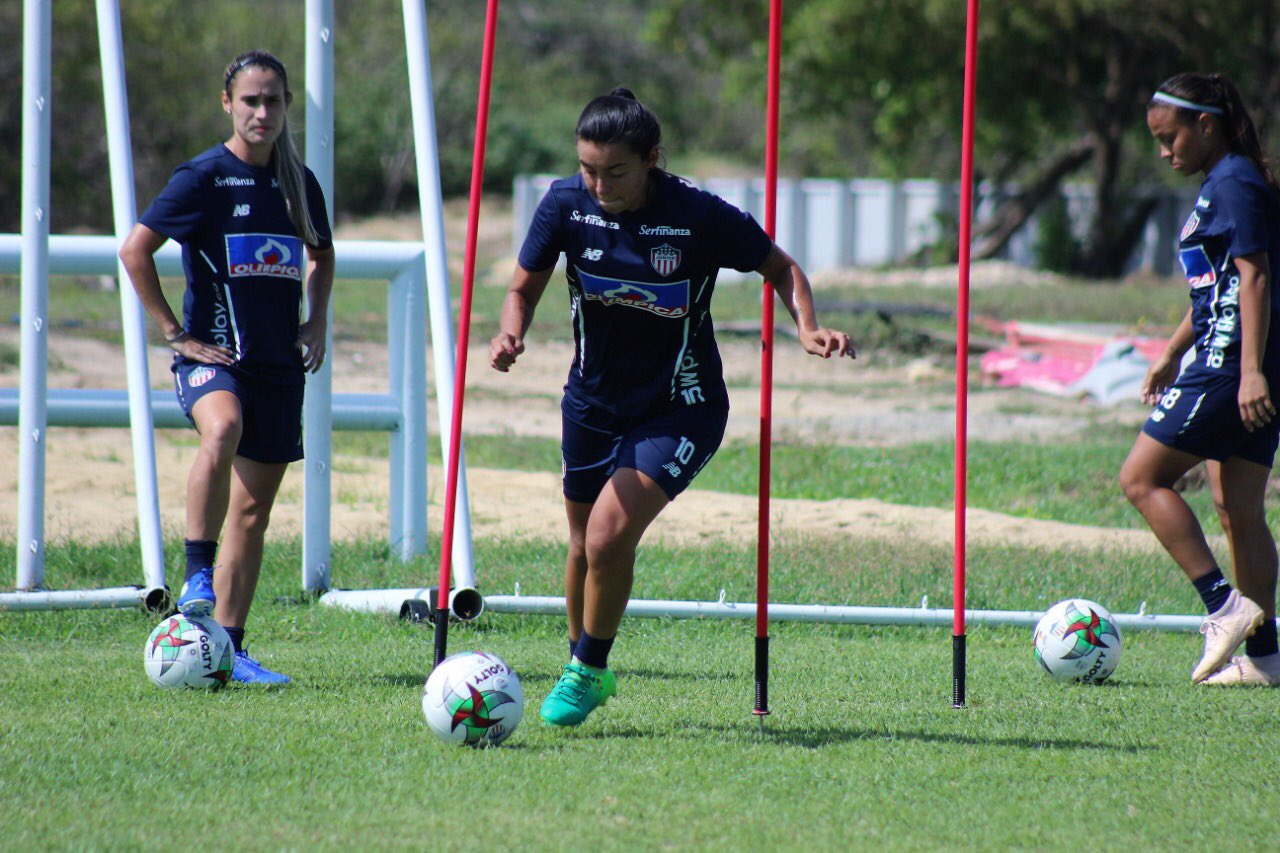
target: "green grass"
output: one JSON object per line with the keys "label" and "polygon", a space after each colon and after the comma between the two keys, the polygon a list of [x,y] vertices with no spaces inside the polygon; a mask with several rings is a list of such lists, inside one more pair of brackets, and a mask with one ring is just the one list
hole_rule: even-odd
{"label": "green grass", "polygon": [[[523,723],[505,747],[481,753],[444,746],[429,735],[419,709],[420,686],[429,668],[431,632],[393,619],[275,601],[296,588],[298,543],[273,543],[249,629],[252,650],[297,680],[288,690],[264,691],[235,686],[217,694],[158,691],[142,675],[141,642],[156,619],[135,611],[0,614],[0,820],[8,847],[162,847],[179,835],[216,848],[393,847],[464,849],[518,846],[539,849],[774,848],[1042,848],[1085,831],[1110,846],[1263,847],[1273,838],[1274,693],[1197,689],[1186,680],[1198,637],[1130,632],[1115,683],[1099,687],[1056,685],[1033,664],[1027,630],[973,628],[969,634],[969,706],[950,709],[950,641],[947,630],[774,624],[769,716],[761,738],[752,715],[752,626],[747,622],[628,620],[614,655],[621,695],[576,731],[547,730],[536,723],[536,709],[565,656],[563,619],[495,614],[451,630],[450,649],[479,648],[498,652],[521,673],[527,702]],[[1121,610],[1149,597],[1180,611],[1194,598],[1159,558],[978,549],[972,554],[973,606],[1035,607],[1083,590]],[[781,542],[774,556],[778,600],[903,604],[904,596],[945,592],[951,563],[944,549],[832,542]],[[751,548],[644,549],[636,596],[751,597]],[[563,547],[553,542],[477,542],[477,563],[490,591],[507,591],[515,579],[529,595],[556,592]],[[120,582],[136,578],[133,542],[96,547],[54,546],[49,553],[49,580]],[[419,583],[431,561],[395,564],[378,543],[334,546],[335,579],[350,585]],[[0,549],[0,577],[12,576],[13,545]]]}
{"label": "green grass", "polygon": [[[1121,495],[1117,472],[1133,443],[1134,434],[1123,428],[1105,427],[1072,443],[1006,443],[972,442],[968,451],[968,506],[1022,517],[1098,526],[1145,529],[1145,522]],[[942,441],[881,448],[802,444],[775,444],[771,456],[773,497],[824,500],[836,498],[872,498],[895,504],[945,508],[953,505],[954,445]],[[466,438],[467,463],[472,466],[558,473],[561,464],[558,440],[514,435],[474,435]],[[754,444],[728,442],[718,452],[696,480],[696,488],[740,494],[757,494],[759,448]],[[335,433],[334,452],[386,456],[386,437],[366,434]],[[1222,532],[1208,487],[1194,483],[1183,494],[1210,535]],[[1271,492],[1266,499],[1267,514],[1273,525],[1280,525],[1280,493]]]}

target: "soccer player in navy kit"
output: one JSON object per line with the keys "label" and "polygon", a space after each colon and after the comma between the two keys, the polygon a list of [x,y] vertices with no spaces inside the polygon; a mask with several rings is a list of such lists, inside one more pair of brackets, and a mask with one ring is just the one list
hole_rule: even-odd
{"label": "soccer player in navy kit", "polygon": [[[314,175],[303,164],[291,139],[286,114],[291,97],[284,65],[270,53],[255,51],[239,55],[225,70],[222,103],[234,126],[231,138],[179,167],[124,243],[120,255],[142,303],[175,354],[173,368],[179,403],[200,434],[200,445],[187,482],[187,575],[177,607],[190,616],[212,615],[230,633],[236,650],[233,679],[247,683],[286,684],[290,678],[265,668],[243,650],[244,627],[258,579],[271,508],[288,464],[303,457],[301,420],[306,371],[316,372],[324,361],[328,304],[334,273],[334,254],[323,194]],[[187,284],[181,324],[162,293],[153,255],[168,238],[181,243]],[[309,319],[298,322],[305,276]]]}
{"label": "soccer player in navy kit", "polygon": [[576,127],[579,174],[553,183],[534,215],[490,350],[492,367],[505,373],[524,350],[524,336],[560,255],[564,255],[576,349],[562,401],[563,488],[570,531],[566,573],[566,598],[572,659],[540,708],[541,719],[552,725],[576,725],[617,691],[607,660],[632,588],[636,547],[649,524],[687,486],[719,447],[727,422],[728,400],[709,310],[718,269],[758,270],[774,287],[796,322],[804,350],[821,357],[855,356],[846,335],[817,325],[809,283],[802,270],[746,213],[658,168],[661,133],[657,118],[624,88],[588,103]]}
{"label": "soccer player in navy kit", "polygon": [[[1205,175],[1195,206],[1182,229],[1179,254],[1190,288],[1191,306],[1164,353],[1150,368],[1142,388],[1143,401],[1156,406],[1120,471],[1123,490],[1194,585],[1209,612],[1203,624],[1204,653],[1191,678],[1208,685],[1280,685],[1280,656],[1275,625],[1277,551],[1264,514],[1264,497],[1280,430],[1270,389],[1280,383],[1280,296],[1272,280],[1280,261],[1280,193],[1262,155],[1259,137],[1235,87],[1223,76],[1184,73],[1162,83],[1148,105],[1147,122],[1163,156],[1178,173]],[[1215,502],[1230,547],[1237,588],[1233,589],[1215,562],[1197,518],[1173,487],[1185,471],[1206,460]],[[1196,357],[1179,376],[1181,357],[1194,345]],[[1246,655],[1231,657],[1242,641]]]}

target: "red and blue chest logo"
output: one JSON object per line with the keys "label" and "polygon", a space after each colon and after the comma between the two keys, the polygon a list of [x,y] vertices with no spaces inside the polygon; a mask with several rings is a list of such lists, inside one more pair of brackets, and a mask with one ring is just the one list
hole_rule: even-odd
{"label": "red and blue chest logo", "polygon": [[670,276],[680,265],[682,255],[681,251],[667,244],[650,249],[650,262],[653,268],[663,277]]}
{"label": "red and blue chest logo", "polygon": [[592,275],[578,268],[577,273],[582,288],[584,301],[599,303],[604,306],[623,306],[637,309],[666,318],[681,318],[689,313],[689,281],[662,283],[629,281]]}
{"label": "red and blue chest logo", "polygon": [[1180,248],[1179,258],[1189,285],[1193,290],[1214,285],[1217,281],[1217,272],[1206,252],[1203,245],[1198,244],[1193,246]]}
{"label": "red and blue chest logo", "polygon": [[250,277],[275,277],[301,281],[303,265],[303,244],[300,238],[289,235],[260,233],[226,234],[227,268],[231,279]]}

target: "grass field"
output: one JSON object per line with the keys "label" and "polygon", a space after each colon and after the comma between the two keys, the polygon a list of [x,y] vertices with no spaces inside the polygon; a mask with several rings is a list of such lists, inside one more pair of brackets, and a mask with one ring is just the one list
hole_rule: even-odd
{"label": "grass field", "polygon": [[[386,617],[347,613],[296,599],[301,544],[273,537],[247,637],[250,651],[296,680],[274,692],[234,685],[216,694],[159,691],[143,675],[142,644],[157,619],[134,610],[0,614],[0,849],[156,848],[193,843],[214,849],[391,848],[426,849],[845,849],[1270,848],[1280,796],[1273,765],[1280,748],[1274,691],[1212,691],[1189,683],[1200,637],[1129,631],[1120,668],[1110,683],[1095,687],[1050,683],[1034,663],[1027,629],[975,627],[969,631],[968,708],[951,709],[951,639],[948,629],[774,624],[770,710],[762,737],[752,714],[752,623],[629,619],[612,658],[621,695],[575,731],[546,730],[535,714],[567,655],[563,618],[491,614],[451,631],[450,648],[496,651],[522,674],[526,703],[523,723],[505,747],[480,753],[443,745],[429,734],[418,703],[431,660],[431,630]],[[1133,431],[1101,423],[1085,437],[1057,442],[972,443],[969,504],[1022,517],[1133,529],[1143,524],[1117,492],[1115,476]],[[1197,613],[1200,602],[1167,558],[1156,553],[971,546],[967,603],[974,609],[1041,610],[1060,598],[1086,594],[1118,612]],[[775,602],[946,606],[951,596],[952,553],[906,536],[896,541],[781,537],[772,551],[772,598]],[[774,495],[780,498],[870,497],[914,506],[950,507],[952,448],[941,442],[882,448],[782,442],[773,449]],[[1181,290],[1072,284],[1050,288],[997,287],[974,292],[974,312],[1016,319],[1109,322],[1120,316],[1171,327],[1185,304]],[[696,547],[642,546],[635,597],[754,600],[753,542]],[[484,593],[561,594],[562,542],[515,539],[476,541],[477,573]],[[137,544],[130,540],[98,545],[52,542],[45,567],[51,587],[78,588],[137,582]],[[398,564],[383,542],[333,543],[333,583],[348,588],[419,586],[436,574],[431,559]],[[476,435],[466,441],[471,466],[558,471],[558,443],[533,437]],[[335,293],[335,335],[376,341],[385,334],[384,282],[344,283]],[[118,339],[118,296],[64,280],[51,296],[51,317],[76,315],[84,333]],[[699,488],[754,494],[756,447],[729,442],[699,478]],[[825,317],[905,359],[922,338],[865,310]],[[824,290],[831,302],[884,301],[947,307],[949,292],[905,286]],[[754,317],[757,288],[726,286],[717,296],[718,319]],[[335,454],[386,455],[385,435],[335,434]],[[496,316],[502,288],[477,289],[476,329]],[[1205,488],[1186,492],[1210,533],[1219,532]],[[14,576],[15,544],[0,541],[0,590]],[[0,280],[0,312],[16,312],[15,280]],[[170,577],[180,576],[178,543],[170,542]],[[567,325],[543,322],[540,334],[567,336]],[[1280,523],[1280,499],[1271,496],[1268,517]],[[934,317],[920,327],[944,329],[954,321]]]}
{"label": "grass field", "polygon": [[[950,639],[948,630],[774,625],[770,710],[763,738],[752,715],[752,625],[746,622],[629,620],[614,657],[621,694],[577,731],[548,730],[538,724],[535,711],[566,655],[563,619],[495,614],[451,631],[450,648],[496,651],[521,672],[526,698],[525,720],[506,746],[483,753],[442,745],[428,733],[418,703],[430,660],[431,631],[393,619],[275,601],[296,589],[298,543],[272,546],[249,637],[251,650],[297,680],[287,689],[266,692],[235,685],[217,694],[158,691],[143,675],[140,646],[156,619],[135,611],[0,614],[0,819],[8,849],[162,847],[181,836],[212,848],[400,847],[426,849],[895,848],[1053,848],[1083,837],[1090,845],[1261,848],[1274,840],[1275,693],[1197,689],[1187,679],[1198,637],[1131,632],[1114,682],[1100,687],[1053,684],[1037,671],[1026,630],[978,628],[969,633],[969,706],[950,708]],[[1159,558],[978,549],[971,557],[973,607],[1035,608],[1083,589],[1121,610],[1153,595],[1188,610],[1194,597]],[[945,601],[951,561],[944,549],[831,542],[782,543],[775,553],[778,600],[899,604],[922,591]],[[636,596],[709,598],[725,585],[733,597],[750,597],[752,551],[747,548],[647,549],[640,567]],[[489,591],[552,592],[563,555],[559,543],[480,542],[476,557]],[[135,577],[133,543],[52,549],[49,576],[71,582],[128,582]],[[334,575],[350,586],[416,584],[432,567],[389,562],[381,544],[337,546]],[[0,577],[11,576],[13,547],[2,550]]]}

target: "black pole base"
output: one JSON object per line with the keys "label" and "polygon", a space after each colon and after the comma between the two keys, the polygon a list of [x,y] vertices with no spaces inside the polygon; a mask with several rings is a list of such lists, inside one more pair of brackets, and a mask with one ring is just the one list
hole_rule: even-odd
{"label": "black pole base", "polygon": [[953,685],[952,708],[966,708],[966,638],[964,634],[953,635]]}
{"label": "black pole base", "polygon": [[755,702],[752,714],[762,717],[770,713],[768,706],[768,668],[769,658],[768,651],[769,637],[765,635],[755,637]]}

